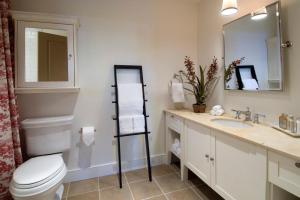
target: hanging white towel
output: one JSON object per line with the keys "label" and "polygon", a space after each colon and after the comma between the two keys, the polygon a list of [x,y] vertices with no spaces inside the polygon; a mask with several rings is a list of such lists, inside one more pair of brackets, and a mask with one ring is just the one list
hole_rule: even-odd
{"label": "hanging white towel", "polygon": [[172,99],[174,103],[180,103],[185,102],[185,98],[184,93],[183,84],[181,83],[172,82],[171,89],[172,95]]}
{"label": "hanging white towel", "polygon": [[244,85],[243,90],[258,90],[259,88],[257,81],[254,79],[242,79],[243,85]]}
{"label": "hanging white towel", "polygon": [[132,116],[120,116],[119,119],[120,130],[120,134],[126,134],[133,133],[133,120]]}
{"label": "hanging white towel", "polygon": [[133,118],[133,131],[134,133],[145,132],[145,119],[144,115],[134,115]]}
{"label": "hanging white towel", "polygon": [[120,116],[131,115],[138,115],[143,114],[143,105],[144,105],[142,88],[142,84],[130,83],[132,84],[118,84],[118,88],[119,110],[119,114]]}

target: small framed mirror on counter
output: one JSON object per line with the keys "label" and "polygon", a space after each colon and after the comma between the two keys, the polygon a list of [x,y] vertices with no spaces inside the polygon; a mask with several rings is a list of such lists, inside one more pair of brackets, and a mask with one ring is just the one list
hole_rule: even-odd
{"label": "small framed mirror on counter", "polygon": [[224,57],[225,61],[224,84],[226,90],[261,91],[282,91],[283,87],[283,50],[281,28],[281,20],[280,3],[277,2],[254,11],[245,16],[242,17],[223,26],[224,42]]}
{"label": "small framed mirror on counter", "polygon": [[77,31],[79,24],[77,18],[37,13],[19,12],[14,10],[13,14],[13,18],[15,26],[15,46],[17,50],[15,58],[16,67],[15,80],[15,87],[16,93],[47,93],[70,92],[78,92],[79,90],[77,78],[76,58],[77,52],[76,46],[77,40]]}

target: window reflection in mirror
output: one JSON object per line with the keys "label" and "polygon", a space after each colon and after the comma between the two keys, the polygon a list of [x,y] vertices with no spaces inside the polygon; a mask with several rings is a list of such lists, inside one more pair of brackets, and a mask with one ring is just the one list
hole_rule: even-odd
{"label": "window reflection in mirror", "polygon": [[25,28],[25,82],[37,82],[60,81],[68,81],[68,52],[67,35],[67,31],[63,30],[46,29],[34,28]]}
{"label": "window reflection in mirror", "polygon": [[245,16],[228,24],[224,25],[225,65],[225,71],[231,63],[237,59],[244,58],[244,59],[232,72],[231,78],[225,82],[225,89],[234,90],[282,90],[282,71],[281,48],[280,21],[279,4],[277,3],[266,7],[266,8],[258,10],[258,15],[254,18],[255,12],[250,15]]}

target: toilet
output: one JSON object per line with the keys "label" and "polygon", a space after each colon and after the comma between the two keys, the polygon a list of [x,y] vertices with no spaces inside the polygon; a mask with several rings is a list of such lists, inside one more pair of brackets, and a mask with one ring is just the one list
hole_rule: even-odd
{"label": "toilet", "polygon": [[69,150],[71,145],[71,132],[73,116],[60,116],[56,117],[27,119],[21,122],[21,126],[24,131],[26,142],[26,152],[31,158],[18,167],[15,171],[9,188],[10,192],[15,200],[60,200],[63,192],[63,180],[67,172],[67,169],[62,156],[62,153]]}

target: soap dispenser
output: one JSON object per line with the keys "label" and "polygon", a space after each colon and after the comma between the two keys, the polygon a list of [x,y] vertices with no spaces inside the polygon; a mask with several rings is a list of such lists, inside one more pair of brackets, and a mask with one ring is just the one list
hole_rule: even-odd
{"label": "soap dispenser", "polygon": [[288,127],[288,118],[286,114],[282,113],[282,114],[279,118],[279,127],[282,129],[286,130]]}

